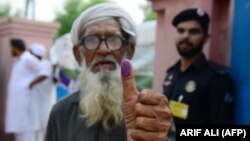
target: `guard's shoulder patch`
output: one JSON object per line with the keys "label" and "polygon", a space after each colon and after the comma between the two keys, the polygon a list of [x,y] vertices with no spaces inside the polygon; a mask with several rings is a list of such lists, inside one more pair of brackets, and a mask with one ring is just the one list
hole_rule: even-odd
{"label": "guard's shoulder patch", "polygon": [[176,67],[172,66],[166,70],[168,71],[166,72],[170,72]]}

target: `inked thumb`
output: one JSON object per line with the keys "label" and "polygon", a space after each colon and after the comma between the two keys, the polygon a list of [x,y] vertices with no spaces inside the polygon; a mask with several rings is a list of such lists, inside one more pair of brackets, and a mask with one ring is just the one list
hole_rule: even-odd
{"label": "inked thumb", "polygon": [[138,95],[138,91],[135,83],[134,75],[134,71],[131,63],[128,59],[123,59],[125,60],[122,60],[121,64],[121,68],[122,78],[124,99],[126,101],[132,98],[133,96]]}

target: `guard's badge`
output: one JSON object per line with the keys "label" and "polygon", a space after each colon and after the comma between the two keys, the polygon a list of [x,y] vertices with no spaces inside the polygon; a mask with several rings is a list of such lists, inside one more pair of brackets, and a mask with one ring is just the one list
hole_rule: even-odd
{"label": "guard's badge", "polygon": [[168,78],[168,80],[172,80],[173,79],[173,75],[169,75]]}
{"label": "guard's badge", "polygon": [[191,80],[187,82],[185,86],[185,88],[186,92],[190,93],[194,92],[197,86],[196,87],[196,82],[192,80]]}
{"label": "guard's badge", "polygon": [[201,17],[205,15],[205,11],[201,8],[198,8],[197,10],[197,14]]}

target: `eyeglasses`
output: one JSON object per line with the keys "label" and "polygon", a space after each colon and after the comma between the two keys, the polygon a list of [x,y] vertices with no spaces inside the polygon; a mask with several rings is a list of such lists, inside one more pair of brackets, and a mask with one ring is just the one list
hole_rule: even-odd
{"label": "eyeglasses", "polygon": [[115,35],[107,36],[106,38],[102,38],[98,36],[92,35],[90,35],[85,37],[81,40],[80,44],[84,46],[83,47],[87,50],[90,50],[95,51],[93,50],[98,50],[98,48],[99,48],[102,41],[105,41],[105,43],[108,49],[112,51],[117,50],[118,50],[125,44],[127,44],[127,41],[121,37],[117,35]]}

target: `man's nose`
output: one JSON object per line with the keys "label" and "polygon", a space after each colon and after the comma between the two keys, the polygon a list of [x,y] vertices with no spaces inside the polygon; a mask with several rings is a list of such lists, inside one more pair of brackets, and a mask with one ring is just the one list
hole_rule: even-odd
{"label": "man's nose", "polygon": [[100,46],[98,50],[97,49],[97,53],[102,55],[106,55],[112,52],[110,51],[112,50],[110,50],[105,42],[106,41],[102,41],[100,44]]}

